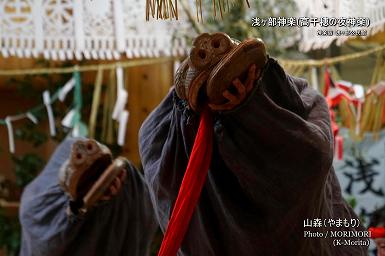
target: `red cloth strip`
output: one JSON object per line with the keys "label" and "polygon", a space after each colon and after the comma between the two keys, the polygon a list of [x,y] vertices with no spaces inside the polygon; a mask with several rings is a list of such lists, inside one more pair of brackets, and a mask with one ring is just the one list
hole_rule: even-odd
{"label": "red cloth strip", "polygon": [[325,83],[323,94],[326,98],[327,94],[328,96],[329,90],[332,85],[330,74],[328,68],[329,67],[325,67],[324,80]]}
{"label": "red cloth strip", "polygon": [[211,113],[207,107],[201,114],[199,128],[194,143],[185,174],[183,178],[175,204],[159,251],[157,256],[174,256],[177,254],[189,225],[192,216],[199,199],[202,189],[206,179],[212,156],[213,140],[213,129]]}
{"label": "red cloth strip", "polygon": [[370,236],[372,239],[381,238],[385,238],[385,227],[371,227],[367,230],[370,232]]}

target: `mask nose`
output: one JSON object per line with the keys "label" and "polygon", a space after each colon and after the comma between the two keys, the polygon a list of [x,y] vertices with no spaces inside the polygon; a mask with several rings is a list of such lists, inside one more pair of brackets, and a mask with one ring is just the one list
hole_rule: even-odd
{"label": "mask nose", "polygon": [[80,165],[84,163],[87,156],[97,154],[99,151],[99,147],[96,141],[95,140],[87,139],[88,140],[78,141],[73,145],[72,156],[73,162],[78,165]]}
{"label": "mask nose", "polygon": [[76,143],[73,148],[72,153],[73,164],[80,165],[84,163],[86,154],[85,153],[85,148],[83,144],[84,143],[76,142]]}

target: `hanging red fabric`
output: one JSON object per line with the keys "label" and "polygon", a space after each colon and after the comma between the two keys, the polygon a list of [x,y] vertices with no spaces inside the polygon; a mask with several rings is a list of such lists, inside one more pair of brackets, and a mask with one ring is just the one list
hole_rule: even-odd
{"label": "hanging red fabric", "polygon": [[[329,72],[328,67],[325,67],[324,80],[325,81],[324,92],[323,92],[326,99],[327,104],[328,104],[331,122],[331,126],[333,134],[334,139],[334,143],[335,155],[336,156],[338,160],[342,160],[343,156],[343,139],[339,134],[338,136],[339,131],[339,127],[336,121],[335,114],[333,110],[333,107],[337,105],[339,103],[343,96],[343,94],[337,94],[332,96],[331,90],[335,90],[337,89],[331,77]],[[346,98],[349,100],[349,97]]]}
{"label": "hanging red fabric", "polygon": [[325,84],[324,85],[323,95],[326,97],[328,95],[330,87],[332,86],[331,81],[330,75],[328,67],[325,67],[324,80]]}
{"label": "hanging red fabric", "polygon": [[206,179],[211,160],[213,144],[213,132],[212,117],[208,107],[201,113],[199,126],[185,174],[183,178],[175,204],[159,251],[158,256],[174,256],[177,254],[189,225],[192,216],[199,199],[202,189]]}

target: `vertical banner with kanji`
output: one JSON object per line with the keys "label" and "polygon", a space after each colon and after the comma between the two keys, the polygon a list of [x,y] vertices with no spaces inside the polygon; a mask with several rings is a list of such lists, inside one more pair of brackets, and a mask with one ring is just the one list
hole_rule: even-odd
{"label": "vertical banner with kanji", "polygon": [[[352,141],[348,136],[344,136],[344,145],[346,149],[344,152],[343,159],[334,161],[334,167],[341,186],[344,197],[349,200],[354,198],[355,202],[354,211],[365,221],[364,226],[368,225],[373,211],[385,205],[385,129],[380,134],[377,140],[373,138],[373,134],[367,133],[362,141],[356,142]],[[342,134],[346,135],[347,131],[342,129]]]}

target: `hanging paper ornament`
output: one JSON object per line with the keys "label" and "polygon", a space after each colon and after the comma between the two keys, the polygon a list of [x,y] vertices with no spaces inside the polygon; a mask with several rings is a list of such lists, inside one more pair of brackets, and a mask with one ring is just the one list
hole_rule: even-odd
{"label": "hanging paper ornament", "polygon": [[74,137],[87,137],[88,133],[88,129],[87,125],[80,121],[73,127],[71,135]]}
{"label": "hanging paper ornament", "polygon": [[311,77],[312,87],[313,89],[318,91],[319,89],[319,84],[318,79],[317,68],[315,67],[311,67]]}
{"label": "hanging paper ornament", "polygon": [[120,115],[124,110],[126,103],[127,103],[128,95],[127,91],[124,89],[123,70],[120,66],[116,69],[117,89],[117,99],[113,110],[112,117],[115,120],[119,120],[119,117]]}
{"label": "hanging paper ornament", "polygon": [[9,150],[11,153],[15,153],[15,147],[14,138],[13,129],[10,117],[8,115],[5,119],[6,127],[7,125],[8,134],[9,146]]}
{"label": "hanging paper ornament", "polygon": [[75,114],[76,110],[75,109],[71,109],[66,115],[63,119],[61,123],[62,125],[63,126],[69,128],[73,128],[73,121]]}
{"label": "hanging paper ornament", "polygon": [[124,145],[126,129],[129,113],[125,109],[128,97],[128,92],[125,90],[124,85],[123,70],[120,66],[116,70],[117,93],[117,97],[115,105],[113,110],[112,117],[113,119],[118,121],[119,125],[118,132],[118,137],[117,142],[120,146]]}
{"label": "hanging paper ornament", "polygon": [[74,88],[75,84],[75,78],[73,77],[60,89],[58,98],[63,102],[66,96],[69,92],[70,91]]}
{"label": "hanging paper ornament", "polygon": [[55,136],[56,134],[56,130],[54,117],[52,109],[51,104],[50,94],[48,90],[47,90],[43,92],[43,101],[47,111],[48,115],[49,126],[50,130],[50,134],[51,136]]}
{"label": "hanging paper ornament", "polygon": [[118,135],[118,139],[117,141],[118,145],[123,146],[125,141],[125,139],[126,129],[129,117],[129,112],[125,110],[120,114],[119,123]]}
{"label": "hanging paper ornament", "polygon": [[27,112],[26,115],[29,120],[35,124],[38,124],[38,120],[37,119],[31,112]]}

